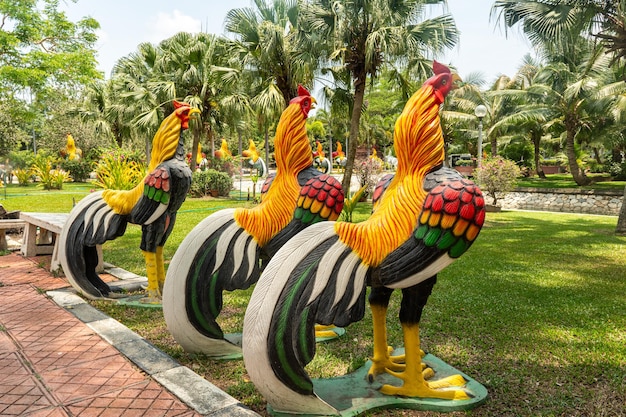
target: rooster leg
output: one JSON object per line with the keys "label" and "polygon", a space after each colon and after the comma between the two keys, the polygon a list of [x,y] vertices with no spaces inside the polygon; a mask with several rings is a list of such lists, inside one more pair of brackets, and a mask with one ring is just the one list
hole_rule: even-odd
{"label": "rooster leg", "polygon": [[385,287],[373,287],[369,297],[370,308],[372,312],[373,328],[373,340],[374,344],[373,349],[372,365],[368,372],[368,381],[373,382],[375,376],[383,373],[388,370],[401,371],[404,369],[403,363],[404,358],[389,356],[393,349],[387,343],[386,315],[388,307],[389,300],[393,290]]}
{"label": "rooster leg", "polygon": [[158,270],[157,263],[157,256],[155,252],[142,251],[145,259],[146,265],[146,271],[148,280],[147,293],[147,297],[141,299],[141,302],[148,303],[161,303],[161,293],[159,289],[157,270]]}
{"label": "rooster leg", "polygon": [[[383,394],[390,395],[397,395],[409,397],[432,398],[455,400],[462,400],[471,398],[463,389],[452,389],[440,390],[436,389],[441,385],[437,382],[433,383],[426,382],[423,375],[422,370],[420,351],[419,330],[419,324],[413,323],[411,324],[403,324],[404,339],[406,356],[406,367],[405,371],[400,373],[388,372],[403,381],[403,385],[399,387],[388,385],[384,385],[380,390]],[[450,381],[446,381],[443,385],[449,386],[454,382]],[[461,385],[466,382],[463,380],[457,385]]]}
{"label": "rooster leg", "polygon": [[162,296],[165,279],[164,259],[163,250],[163,246],[157,246],[156,251],[156,273],[159,292]]}
{"label": "rooster leg", "polygon": [[402,372],[396,372],[388,371],[388,373],[402,380],[404,384],[399,387],[385,385],[381,388],[381,392],[388,395],[398,395],[412,397],[449,399],[469,399],[468,395],[463,389],[453,390],[437,390],[441,388],[455,386],[463,386],[466,382],[461,375],[455,375],[435,382],[427,382],[425,378],[429,370],[425,370],[421,360],[424,353],[420,348],[419,329],[419,324],[423,310],[436,282],[436,275],[412,287],[403,289],[403,297],[400,312],[400,320],[402,324],[404,336],[406,369]]}

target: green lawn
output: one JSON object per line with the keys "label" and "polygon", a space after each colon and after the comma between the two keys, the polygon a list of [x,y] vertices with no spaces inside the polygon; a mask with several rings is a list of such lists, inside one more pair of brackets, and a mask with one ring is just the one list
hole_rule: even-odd
{"label": "green lawn", "polygon": [[553,188],[570,188],[593,189],[608,189],[622,191],[626,185],[626,181],[606,181],[606,175],[596,174],[589,174],[588,176],[592,179],[593,183],[587,186],[579,187],[575,182],[570,174],[553,174],[547,176],[546,180],[537,177],[527,178],[521,178],[517,180],[517,187]]}
{"label": "green lawn", "polygon": [[[489,213],[483,231],[468,253],[442,272],[422,318],[422,343],[424,348],[484,384],[490,393],[486,404],[468,413],[452,412],[450,416],[626,416],[626,237],[614,236],[617,217],[554,213],[504,211],[500,213]],[[127,308],[99,301],[96,306],[134,330],[178,360],[260,413],[264,413],[264,402],[246,376],[242,361],[215,362],[198,355],[185,354],[168,333],[160,310]],[[316,358],[306,369],[314,378],[343,374],[361,366],[372,352],[371,317],[368,312],[363,320],[348,327],[346,337],[318,346]],[[250,203],[216,199],[203,200],[189,199],[181,209],[175,231],[166,245],[166,257],[170,258],[181,240],[195,224],[217,209]],[[140,235],[138,227],[129,227],[127,234],[105,246],[105,260],[138,273],[143,273],[143,259],[138,248]],[[81,193],[68,187],[66,191],[37,194],[37,201],[18,195],[0,201],[8,209],[63,211],[61,205],[50,201]],[[227,331],[239,331],[250,290],[225,294],[222,326]],[[402,338],[397,316],[400,295],[395,293],[389,316],[390,345],[400,346]],[[374,416],[435,416],[439,413],[386,410],[368,414]],[[367,217],[370,205],[362,204],[354,217],[359,221]]]}

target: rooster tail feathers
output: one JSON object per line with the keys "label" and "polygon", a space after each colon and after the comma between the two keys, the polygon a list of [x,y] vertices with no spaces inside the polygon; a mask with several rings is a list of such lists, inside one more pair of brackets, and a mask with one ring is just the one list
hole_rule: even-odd
{"label": "rooster tail feathers", "polygon": [[191,344],[185,347],[183,340],[224,339],[224,334],[216,320],[222,308],[222,291],[232,291],[236,289],[245,289],[255,283],[260,273],[259,267],[260,249],[252,236],[244,231],[234,220],[234,209],[224,209],[204,219],[187,235],[177,250],[169,266],[165,282],[163,302],[164,316],[170,331],[178,342],[188,351],[199,351],[204,348]]}
{"label": "rooster tail feathers", "polygon": [[[322,222],[311,226],[298,234],[276,253],[265,269],[250,300],[244,321],[243,350],[247,368],[251,378],[264,396],[277,396],[271,387],[282,386],[293,394],[315,398],[312,384],[303,367],[312,360],[315,353],[314,323],[344,326],[362,318],[365,310],[365,294],[368,269],[351,249],[340,241],[334,229],[334,222]],[[275,381],[267,383],[268,369]],[[279,403],[284,400],[276,398]]]}
{"label": "rooster tail feathers", "polygon": [[110,290],[107,284],[103,282],[97,274],[95,269],[99,261],[95,247],[124,234],[127,224],[126,217],[116,214],[113,210],[102,198],[102,192],[97,192],[89,195],[81,200],[72,210],[62,230],[59,243],[60,252],[59,256],[64,273],[74,288],[89,298],[100,298],[107,295]]}

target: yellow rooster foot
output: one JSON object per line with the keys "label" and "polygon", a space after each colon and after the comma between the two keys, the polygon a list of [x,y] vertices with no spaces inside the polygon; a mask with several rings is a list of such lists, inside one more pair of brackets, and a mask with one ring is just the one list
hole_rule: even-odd
{"label": "yellow rooster foot", "polygon": [[451,387],[461,388],[467,382],[461,375],[454,375],[438,381],[428,382],[408,378],[404,373],[388,372],[392,375],[404,381],[403,385],[399,387],[390,385],[385,385],[381,387],[380,392],[386,395],[402,396],[407,397],[432,398],[451,400],[466,400],[473,397],[463,389],[451,389]]}
{"label": "yellow rooster foot", "polygon": [[380,356],[375,353],[372,359],[372,364],[368,372],[368,380],[371,384],[377,375],[392,371],[400,372],[405,370],[405,354],[394,356],[390,354],[395,350],[390,346],[388,345],[386,354],[384,356],[380,355]]}
{"label": "yellow rooster foot", "polygon": [[345,333],[342,331],[340,334],[339,330],[343,330],[342,328],[339,328],[333,325],[325,325],[315,324],[315,337],[317,341],[324,340],[328,340],[333,339],[339,337]]}
{"label": "yellow rooster foot", "polygon": [[147,296],[140,299],[139,302],[143,304],[161,304],[162,302],[162,296],[160,291],[158,290],[152,290],[148,289],[147,292]]}
{"label": "yellow rooster foot", "polygon": [[[387,351],[387,356],[381,361],[372,360],[373,363],[368,373],[368,379],[371,384],[374,380],[375,376],[391,371],[401,372],[405,370],[405,354],[395,355],[391,355],[394,350],[392,346],[388,346]],[[425,363],[421,362],[422,370],[422,375],[425,380],[432,378],[435,374],[434,370]],[[425,352],[421,350],[420,351],[421,358],[425,356]]]}

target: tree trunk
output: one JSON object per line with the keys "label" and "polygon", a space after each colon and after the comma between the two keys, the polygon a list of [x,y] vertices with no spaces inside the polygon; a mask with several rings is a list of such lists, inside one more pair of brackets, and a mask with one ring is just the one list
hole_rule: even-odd
{"label": "tree trunk", "polygon": [[191,154],[191,159],[189,162],[190,168],[192,172],[195,172],[196,168],[197,155],[199,142],[200,142],[201,134],[201,129],[199,128],[194,128],[192,138],[193,136]]}
{"label": "tree trunk", "polygon": [[266,164],[269,170],[270,163],[269,156],[269,127],[267,124],[265,127],[265,152]]}
{"label": "tree trunk", "polygon": [[566,116],[565,126],[566,124],[566,153],[568,160],[568,164],[569,168],[574,180],[580,186],[584,185],[588,185],[590,181],[578,164],[576,159],[575,146],[575,132],[573,122],[567,120]]}
{"label": "tree trunk", "polygon": [[534,161],[536,169],[536,172],[539,177],[546,180],[546,176],[542,169],[540,165],[540,142],[541,134],[539,133],[533,133],[534,155]]}
{"label": "tree trunk", "polygon": [[358,143],[360,120],[364,99],[366,75],[364,72],[355,82],[355,90],[354,101],[351,118],[350,125],[349,143],[347,159],[342,184],[344,195],[349,196],[350,186]]}
{"label": "tree trunk", "polygon": [[491,144],[491,156],[493,157],[497,156],[497,138],[495,134],[493,134],[490,142]]}
{"label": "tree trunk", "polygon": [[616,229],[615,233],[619,235],[626,235],[626,186],[624,190],[624,195],[621,208],[619,215]]}

